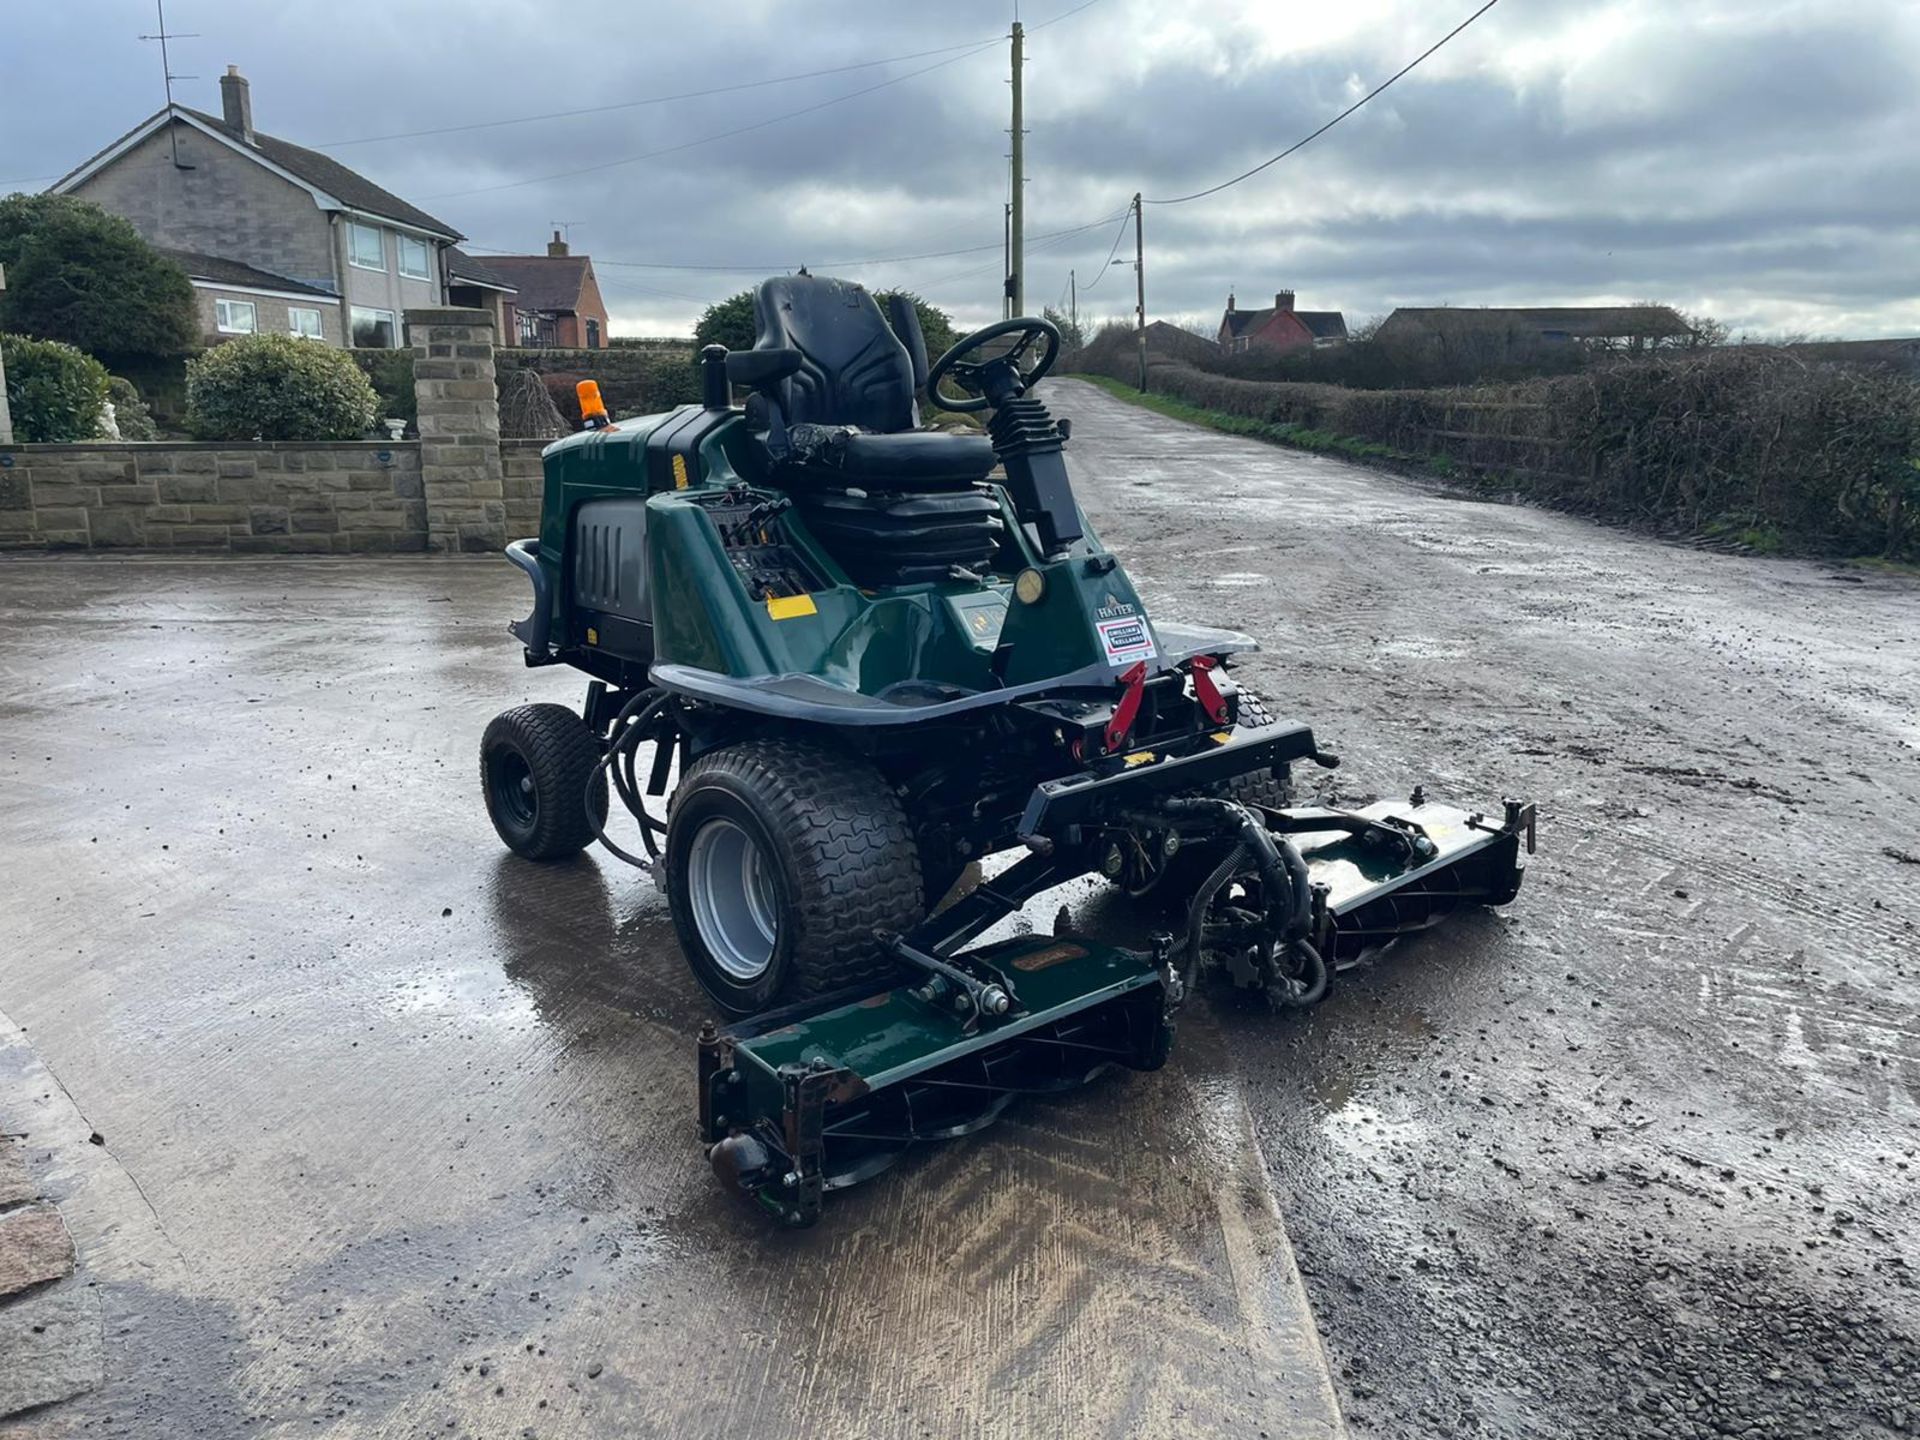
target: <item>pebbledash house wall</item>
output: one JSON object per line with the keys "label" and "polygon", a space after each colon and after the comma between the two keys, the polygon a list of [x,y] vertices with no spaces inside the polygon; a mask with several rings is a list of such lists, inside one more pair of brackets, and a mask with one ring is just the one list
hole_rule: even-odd
{"label": "pebbledash house wall", "polygon": [[410,312],[421,439],[414,441],[29,444],[0,447],[0,549],[213,551],[244,554],[497,553],[509,540],[537,534],[541,501],[543,440],[500,440],[493,390],[492,326],[485,311],[435,309]]}

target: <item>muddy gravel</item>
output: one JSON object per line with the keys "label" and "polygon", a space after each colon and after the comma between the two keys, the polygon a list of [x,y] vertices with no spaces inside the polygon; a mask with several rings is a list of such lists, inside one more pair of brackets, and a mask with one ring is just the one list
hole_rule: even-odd
{"label": "muddy gravel", "polygon": [[1920,1431],[1920,1190],[1920,868],[1904,861],[1920,829],[1920,585],[1863,571],[1699,553],[1532,509],[1496,506],[1158,419],[1082,386],[1058,385],[1058,407],[1077,419],[1073,452],[1087,505],[1158,613],[1233,621],[1269,644],[1241,673],[1347,760],[1325,789],[1345,800],[1426,785],[1444,799],[1536,798],[1542,844],[1521,899],[1507,914],[1468,917],[1343,977],[1329,1003],[1303,1018],[1233,1012],[1224,1018],[1355,1434],[1373,1436],[1896,1436]]}

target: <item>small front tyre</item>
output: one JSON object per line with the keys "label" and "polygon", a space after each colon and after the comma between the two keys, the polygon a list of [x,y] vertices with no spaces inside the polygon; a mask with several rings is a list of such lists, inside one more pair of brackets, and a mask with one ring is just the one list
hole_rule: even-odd
{"label": "small front tyre", "polygon": [[489,723],[481,743],[481,779],[488,812],[503,842],[516,853],[533,861],[556,861],[576,855],[596,838],[596,822],[603,827],[609,811],[606,775],[595,771],[602,754],[600,743],[578,714],[559,704],[534,704],[506,710]]}

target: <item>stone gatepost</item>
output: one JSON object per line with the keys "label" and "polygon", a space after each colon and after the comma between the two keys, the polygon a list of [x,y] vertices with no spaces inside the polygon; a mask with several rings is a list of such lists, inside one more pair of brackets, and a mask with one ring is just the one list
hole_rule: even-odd
{"label": "stone gatepost", "polygon": [[412,343],[421,453],[421,478],[427,512],[428,550],[441,553],[498,551],[506,546],[505,506],[491,314],[478,308],[407,309],[406,319]]}

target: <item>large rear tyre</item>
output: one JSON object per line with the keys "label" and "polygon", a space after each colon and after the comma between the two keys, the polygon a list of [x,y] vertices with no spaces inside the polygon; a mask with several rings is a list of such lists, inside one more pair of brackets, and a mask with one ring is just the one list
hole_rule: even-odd
{"label": "large rear tyre", "polygon": [[822,746],[799,741],[752,740],[709,753],[689,767],[672,798],[663,856],[667,893],[678,938],[693,975],[721,1009],[735,1016],[752,1014],[779,1003],[886,976],[894,967],[873,936],[877,928],[906,932],[926,913],[916,845],[898,799],[871,765]]}
{"label": "large rear tyre", "polygon": [[534,704],[507,710],[491,721],[483,735],[480,750],[481,779],[488,812],[501,839],[518,855],[537,861],[555,861],[576,855],[595,838],[595,820],[603,826],[609,810],[606,776],[594,773],[602,754],[599,741],[577,713],[559,704]]}

